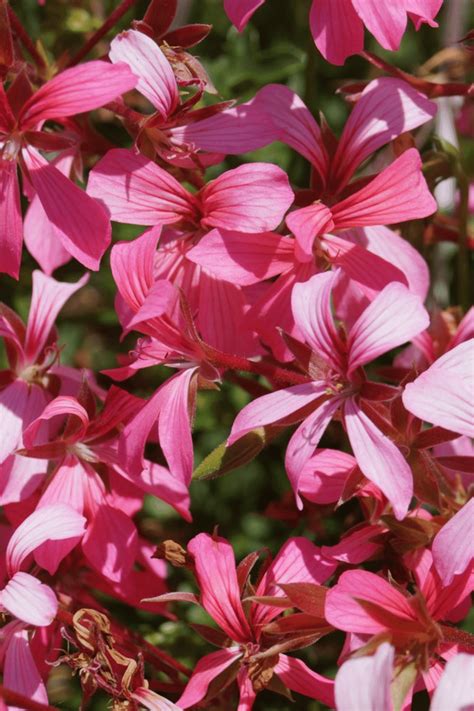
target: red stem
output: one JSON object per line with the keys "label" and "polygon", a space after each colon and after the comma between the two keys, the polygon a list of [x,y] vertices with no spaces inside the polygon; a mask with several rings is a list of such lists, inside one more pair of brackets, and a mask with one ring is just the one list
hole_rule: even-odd
{"label": "red stem", "polygon": [[7,705],[12,706],[30,711],[58,711],[57,707],[55,707],[38,702],[17,692],[0,685],[0,697],[5,701]]}
{"label": "red stem", "polygon": [[9,18],[12,30],[16,35],[38,67],[42,69],[46,69],[46,64],[44,59],[38,51],[34,43],[27,33],[18,17],[12,9],[10,5],[7,5]]}
{"label": "red stem", "polygon": [[443,640],[457,644],[467,649],[472,653],[474,653],[474,635],[464,630],[449,626],[449,625],[442,624],[440,625],[443,635]]}
{"label": "red stem", "polygon": [[293,385],[307,383],[312,379],[306,374],[284,368],[268,363],[262,361],[258,362],[251,361],[243,357],[238,356],[225,353],[212,349],[206,350],[206,355],[208,360],[214,365],[233,370],[238,370],[263,376],[267,378],[271,381],[275,381],[287,385]]}
{"label": "red stem", "polygon": [[70,60],[67,65],[69,67],[74,66],[80,62],[89,52],[108,32],[136,2],[138,0],[123,0],[105,21],[101,27],[93,34],[82,48]]}

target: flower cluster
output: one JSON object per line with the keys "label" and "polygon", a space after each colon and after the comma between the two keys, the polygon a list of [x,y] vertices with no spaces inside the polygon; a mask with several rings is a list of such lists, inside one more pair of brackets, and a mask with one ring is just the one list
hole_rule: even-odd
{"label": "flower cluster", "polygon": [[[0,111],[0,269],[3,281],[19,278],[23,243],[41,268],[34,270],[27,322],[8,305],[0,304],[0,330],[5,356],[0,373],[0,498],[4,559],[1,569],[0,695],[9,708],[48,709],[47,680],[59,664],[77,672],[85,704],[96,691],[105,691],[117,709],[251,708],[260,691],[303,695],[339,711],[410,710],[414,694],[427,690],[433,711],[461,711],[474,705],[474,636],[463,629],[473,585],[474,308],[438,309],[432,297],[429,266],[416,246],[443,231],[433,188],[447,176],[463,177],[453,154],[428,149],[439,96],[469,96],[468,85],[423,81],[382,62],[376,79],[344,89],[352,110],[338,137],[323,117],[319,123],[301,98],[287,86],[269,83],[247,102],[211,101],[214,88],[205,68],[188,50],[209,34],[209,25],[172,26],[177,2],[152,0],[145,16],[112,38],[102,59],[81,61],[131,4],[124,1],[78,55],[49,63],[35,48],[12,9],[2,4]],[[217,530],[201,532],[188,541],[155,540],[138,521],[146,496],[171,504],[184,520],[191,521],[190,481],[217,476],[265,455],[265,447],[281,434],[288,439],[282,460],[293,497],[281,502],[298,522],[314,510],[319,519],[348,504],[352,513],[335,545],[321,545],[317,533],[289,537],[279,551],[254,551],[236,565],[233,547]],[[386,49],[398,49],[408,19],[433,26],[443,0],[312,0],[309,25],[317,47],[327,61],[339,64],[363,49],[364,25]],[[102,375],[62,363],[63,344],[54,325],[65,303],[87,285],[90,271],[106,270],[103,258],[107,250],[116,291],[115,309],[122,331],[135,345]],[[175,620],[174,601],[199,605],[212,621],[192,628],[218,650],[204,655],[191,669],[112,615],[112,601]],[[249,395],[249,403],[236,413],[228,439],[195,469],[192,428],[196,411],[227,379]],[[274,163],[244,161],[226,170],[224,160],[281,142],[308,161],[309,184],[299,185]],[[324,675],[300,652],[336,632],[342,641],[335,678]],[[224,0],[225,11],[240,32],[264,0]],[[452,203],[449,241],[457,241],[461,262],[467,259],[468,225],[457,203]],[[132,393],[139,371],[159,365],[165,375],[146,399]],[[113,144],[94,128],[89,115],[98,109],[120,128],[123,145]],[[167,563],[189,576],[196,592],[169,590]],[[144,227],[138,238],[112,243],[111,222]],[[85,269],[75,283],[54,279],[53,272],[73,259]],[[460,178],[460,204],[468,198]]]}

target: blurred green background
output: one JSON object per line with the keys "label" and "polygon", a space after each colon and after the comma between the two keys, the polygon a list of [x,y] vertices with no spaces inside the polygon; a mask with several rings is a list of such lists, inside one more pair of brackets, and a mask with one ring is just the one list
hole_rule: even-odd
{"label": "blurred green background", "polygon": [[[308,26],[309,0],[267,0],[242,35],[231,26],[223,10],[222,0],[196,0],[182,3],[179,22],[204,22],[213,24],[212,34],[191,52],[201,59],[222,99],[250,99],[261,86],[273,81],[287,84],[303,97],[316,116],[321,111],[338,135],[349,111],[344,101],[335,91],[345,82],[370,79],[375,71],[360,58],[350,58],[344,67],[335,67],[325,62],[314,47]],[[266,547],[274,554],[289,536],[305,534],[318,544],[336,543],[341,532],[358,521],[357,508],[349,502],[334,514],[320,507],[308,508],[298,521],[283,466],[285,440],[283,436],[252,464],[220,479],[192,484],[192,524],[185,523],[168,506],[150,497],[139,519],[142,530],[156,542],[168,537],[185,543],[199,531],[211,531],[217,523],[221,534],[231,539],[238,559],[253,550]],[[106,254],[100,272],[91,275],[90,283],[65,306],[59,320],[60,343],[64,344],[63,360],[78,367],[89,367],[97,371],[115,366],[117,352],[126,353],[135,340],[131,337],[120,343],[120,330],[113,306],[115,290]],[[34,0],[23,0],[11,3],[33,39],[40,38],[50,59],[66,52],[73,54],[119,3],[105,0],[47,0],[43,8]],[[199,394],[194,440],[196,464],[227,436],[236,413],[250,398],[236,386],[224,383],[221,392],[203,392]],[[112,612],[189,666],[210,648],[181,622],[174,623],[114,604]],[[398,53],[385,53],[368,35],[365,47],[412,73],[442,47],[446,39],[446,26],[457,0],[447,2],[439,17],[441,30],[425,27],[416,34],[411,24]],[[308,163],[285,146],[277,144],[241,158],[271,161],[286,169],[295,185],[306,187],[309,174]],[[30,297],[31,271],[37,266],[25,251],[19,284],[5,276],[0,279],[0,298],[26,316]],[[305,651],[303,657],[319,673],[333,674],[342,638],[336,634]],[[56,670],[50,686],[50,701],[66,709],[78,708],[79,696],[67,670]],[[121,385],[135,393],[147,397],[171,372],[163,367],[146,370]],[[295,708],[310,711],[323,709],[318,703],[298,696],[293,706],[286,699],[263,693],[255,704],[257,711]],[[141,0],[123,17],[117,28],[93,50],[90,58],[106,53],[111,35],[143,16],[148,2]],[[126,146],[127,136],[115,121],[102,122],[97,116],[97,128],[109,138]],[[170,571],[170,589],[190,589],[191,578],[181,571]],[[73,261],[55,273],[57,279],[76,280],[84,271]],[[196,622],[204,621],[197,607],[182,605],[175,610],[181,619]],[[323,446],[344,446],[339,427],[333,424],[322,442]],[[127,239],[140,233],[139,229],[114,224],[114,240]],[[106,708],[106,699],[96,698],[92,708]],[[234,166],[239,160],[230,157],[218,170]],[[419,709],[426,708],[426,699],[419,695]],[[106,387],[111,381],[99,375],[100,382]]]}

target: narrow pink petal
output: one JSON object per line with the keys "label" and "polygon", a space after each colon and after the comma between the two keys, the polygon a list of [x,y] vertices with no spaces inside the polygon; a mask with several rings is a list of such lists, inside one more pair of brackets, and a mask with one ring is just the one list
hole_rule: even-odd
{"label": "narrow pink petal", "polygon": [[241,657],[242,653],[239,648],[224,649],[213,652],[200,659],[194,668],[193,673],[183,693],[176,703],[179,709],[186,709],[191,707],[200,702],[206,695],[210,684],[220,674]]}
{"label": "narrow pink petal", "polygon": [[206,184],[201,193],[203,212],[202,225],[249,233],[254,233],[277,229],[294,198],[286,173],[275,165],[264,163],[249,163],[225,172],[216,179]]}
{"label": "narrow pink petal", "polygon": [[431,703],[430,711],[468,711],[473,708],[474,694],[474,655],[460,652],[447,662],[444,671],[437,687],[434,692]]}
{"label": "narrow pink petal", "polygon": [[434,539],[432,549],[434,563],[444,585],[449,585],[455,576],[464,572],[474,557],[474,536],[469,534],[472,530],[474,519],[474,499],[470,499],[441,529]]}
{"label": "narrow pink petal", "polygon": [[340,372],[343,370],[345,347],[336,331],[331,309],[331,293],[337,277],[332,271],[314,275],[306,282],[295,284],[292,293],[291,300],[294,319],[306,342],[311,348],[331,366]]}
{"label": "narrow pink petal", "polygon": [[138,478],[126,477],[145,491],[155,496],[176,509],[179,514],[187,521],[191,521],[190,506],[190,497],[188,487],[170,473],[168,469],[158,464],[151,462],[145,462],[145,468]]}
{"label": "narrow pink petal", "polygon": [[24,572],[17,572],[0,592],[0,604],[12,615],[23,622],[37,626],[48,626],[56,616],[58,605],[56,596],[52,589],[33,576]]}
{"label": "narrow pink petal", "polygon": [[150,688],[140,687],[134,690],[131,694],[132,699],[136,701],[143,707],[151,711],[181,711],[180,707],[175,704],[164,697],[149,689]]}
{"label": "narrow pink petal", "polygon": [[154,282],[147,295],[143,303],[133,317],[127,324],[127,329],[134,329],[140,330],[139,326],[143,323],[164,315],[170,308],[176,300],[178,296],[177,290],[170,281],[163,279],[159,279]]}
{"label": "narrow pink petal", "polygon": [[39,430],[43,422],[51,419],[55,417],[60,417],[63,419],[70,416],[77,420],[77,429],[74,430],[74,440],[81,440],[87,429],[89,422],[89,417],[87,412],[83,406],[73,397],[69,396],[58,396],[48,403],[40,416],[31,423],[24,432],[23,437],[24,447],[28,449],[32,448],[37,444],[36,439]]}
{"label": "narrow pink petal", "polygon": [[[48,699],[46,689],[39,673],[31,651],[30,649],[27,630],[20,630],[15,632],[10,638],[5,653],[3,672],[3,684],[6,688],[17,692],[33,700],[42,704],[48,705]],[[9,711],[21,711],[10,704],[8,707]]]}
{"label": "narrow pink petal", "polygon": [[192,218],[196,207],[196,202],[192,195],[186,191],[174,177],[144,156],[125,149],[112,149],[101,159],[90,173],[87,190],[88,194],[103,203],[109,211],[112,220],[129,224],[150,225],[158,225],[171,224],[180,220],[184,217]]}
{"label": "narrow pink petal", "polygon": [[407,409],[421,419],[470,437],[474,437],[474,370],[472,366],[474,354],[474,339],[470,339],[452,349],[439,358],[413,382],[406,386],[403,393],[403,403]]}
{"label": "narrow pink petal", "polygon": [[237,578],[235,558],[232,547],[226,539],[202,533],[194,537],[188,544],[188,550],[194,557],[195,573],[201,592],[201,604],[218,625],[236,642],[244,643],[252,640],[252,634],[241,603],[239,586]]}
{"label": "narrow pink petal", "polygon": [[337,674],[335,682],[336,711],[382,711],[392,711],[393,706],[390,691],[390,685],[393,677],[394,657],[394,649],[389,643],[385,642],[377,648],[374,655],[350,659],[343,664]]}
{"label": "narrow pink petal", "polygon": [[8,543],[6,554],[6,558],[9,575],[12,575],[18,571],[24,559],[46,540],[60,540],[78,536],[84,532],[85,519],[70,506],[63,504],[54,504],[38,509],[28,516],[15,530]]}
{"label": "narrow pink petal", "polygon": [[398,50],[402,38],[406,28],[407,18],[405,7],[405,0],[392,0],[389,5],[381,7],[379,0],[351,0],[355,10],[369,31],[385,49],[392,50]]}
{"label": "narrow pink petal", "polygon": [[282,236],[272,232],[264,232],[256,234],[248,234],[223,230],[213,229],[200,240],[198,244],[187,253],[187,258],[203,267],[216,276],[226,281],[243,286],[251,285],[272,277],[288,269],[294,263],[294,241],[290,238]]}
{"label": "narrow pink petal", "polygon": [[167,119],[173,112],[179,101],[177,83],[171,65],[155,41],[144,33],[134,30],[128,30],[117,35],[111,43],[109,54],[111,62],[115,65],[122,62],[129,66],[134,75],[139,78],[135,88],[149,100],[161,115],[163,119]]}
{"label": "narrow pink petal", "polygon": [[162,403],[160,388],[158,389],[150,399],[146,402],[141,410],[127,424],[123,430],[119,442],[119,456],[123,461],[123,465],[130,474],[136,477],[140,476],[145,466],[144,454],[145,446],[151,431],[159,416]]}
{"label": "narrow pink petal", "polygon": [[332,546],[322,546],[321,551],[325,557],[331,560],[335,560],[352,565],[358,565],[372,557],[374,554],[379,553],[383,550],[383,543],[376,540],[386,531],[382,525],[366,524],[352,532],[347,534],[342,537],[339,543]]}
{"label": "narrow pink petal", "polygon": [[156,249],[162,228],[150,229],[134,240],[116,243],[112,248],[110,259],[112,273],[120,294],[130,308],[135,312],[139,310],[155,281],[153,268]]}
{"label": "narrow pink petal", "polygon": [[285,458],[285,466],[296,500],[297,506],[301,509],[303,505],[299,492],[299,483],[304,467],[318,445],[320,440],[342,401],[340,397],[330,397],[316,408],[301,424],[292,436],[287,448]]}
{"label": "narrow pink petal", "polygon": [[71,259],[71,255],[65,248],[57,237],[55,230],[50,221],[38,197],[34,196],[27,210],[24,222],[24,238],[25,244],[29,252],[39,264],[44,273],[50,276],[57,268],[65,264]]}
{"label": "narrow pink petal", "polygon": [[239,32],[242,32],[248,22],[254,13],[266,0],[224,0],[224,8],[226,13]]}
{"label": "narrow pink petal", "polygon": [[242,666],[239,671],[237,678],[237,684],[239,688],[239,702],[238,711],[252,711],[257,694],[254,690],[246,667]]}
{"label": "narrow pink petal", "polygon": [[321,203],[315,203],[296,210],[290,213],[286,219],[286,224],[296,237],[297,244],[296,255],[300,261],[306,261],[313,260],[313,247],[316,238],[326,232],[330,232],[334,227],[331,211],[326,206]]}
{"label": "narrow pink petal", "polygon": [[345,186],[359,165],[379,148],[403,133],[414,129],[430,120],[437,112],[436,104],[402,80],[390,77],[380,77],[367,84],[344,127],[333,162],[334,169],[331,178],[332,189],[337,193]]}
{"label": "narrow pink petal", "polygon": [[411,469],[400,451],[392,441],[380,431],[360,408],[354,398],[349,398],[344,405],[344,421],[354,455],[363,474],[378,487],[391,503],[396,517],[399,521],[405,517],[413,494],[413,481]]}
{"label": "narrow pink petal", "polygon": [[[367,307],[351,328],[348,339],[349,357],[349,374],[353,373],[359,366],[369,363],[382,354],[410,340],[429,326],[429,316],[420,299],[417,295],[413,294],[403,285],[397,282],[393,282],[384,288]],[[403,312],[403,320],[399,317]]]}
{"label": "narrow pink petal", "polygon": [[244,407],[237,416],[226,444],[230,445],[250,431],[254,429],[278,422],[291,415],[325,394],[325,387],[314,383],[307,383],[280,390],[258,398]]}
{"label": "narrow pink petal", "polygon": [[192,413],[189,406],[191,382],[196,372],[196,368],[188,368],[169,379],[160,389],[161,399],[161,408],[158,425],[159,442],[169,467],[171,474],[184,484],[189,485],[191,479],[193,467],[193,446],[191,432]]}
{"label": "narrow pink petal", "polygon": [[59,282],[36,269],[33,273],[33,281],[32,294],[25,341],[25,356],[28,362],[34,363],[41,353],[47,341],[59,312],[70,297],[88,282],[88,275],[84,275],[80,280],[74,283]]}
{"label": "narrow pink petal", "polygon": [[21,259],[23,231],[19,188],[17,174],[17,166],[15,161],[7,161],[0,158],[0,266],[0,271],[8,274],[14,278],[18,279]]}
{"label": "narrow pink petal", "polygon": [[315,44],[325,59],[332,64],[343,65],[347,57],[362,51],[364,44],[364,28],[363,24],[354,10],[352,0],[313,0],[310,13],[310,28]]}
{"label": "narrow pink petal", "polygon": [[282,654],[280,654],[278,663],[274,669],[275,673],[283,683],[286,686],[291,690],[317,700],[329,707],[334,709],[334,681],[323,676],[311,670],[302,660]]}
{"label": "narrow pink petal", "polygon": [[82,540],[82,548],[85,556],[91,565],[102,575],[107,579],[116,582],[123,580],[130,572],[135,561],[138,549],[138,536],[136,528],[131,519],[123,512],[106,505],[100,505],[93,518],[89,521],[86,532]]}
{"label": "narrow pink petal", "polygon": [[392,619],[397,616],[402,621],[416,621],[416,617],[407,599],[384,579],[370,572],[361,570],[352,570],[343,573],[335,586],[327,592],[325,607],[325,616],[329,623],[339,629],[360,634],[377,634],[389,629],[388,625],[376,620],[358,603],[357,599],[367,601],[385,609]]}
{"label": "narrow pink petal", "polygon": [[436,210],[436,202],[429,191],[421,170],[421,161],[418,150],[411,148],[406,151],[365,186],[331,208],[335,225],[339,229],[350,227],[365,226],[382,224],[387,225],[424,217],[433,214]]}
{"label": "narrow pink petal", "polygon": [[298,95],[287,86],[276,84],[268,84],[257,93],[255,101],[267,112],[272,121],[279,130],[278,139],[288,145],[308,160],[316,169],[321,177],[324,185],[327,175],[329,159],[323,143],[320,129],[312,114]]}
{"label": "narrow pink petal", "polygon": [[64,70],[43,85],[25,104],[20,115],[21,128],[33,128],[39,123],[46,120],[62,118],[80,113],[84,113],[102,106],[133,88],[137,84],[137,79],[126,64],[112,64],[100,61],[90,61],[78,66]]}

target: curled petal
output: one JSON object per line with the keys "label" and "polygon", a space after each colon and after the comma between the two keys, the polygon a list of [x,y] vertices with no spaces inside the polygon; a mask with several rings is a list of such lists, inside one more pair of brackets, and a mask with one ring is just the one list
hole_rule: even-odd
{"label": "curled petal", "polygon": [[35,577],[24,572],[17,572],[0,593],[0,603],[10,614],[28,624],[39,626],[48,626],[53,620],[57,612],[58,604],[56,596],[50,587],[42,583]]}

